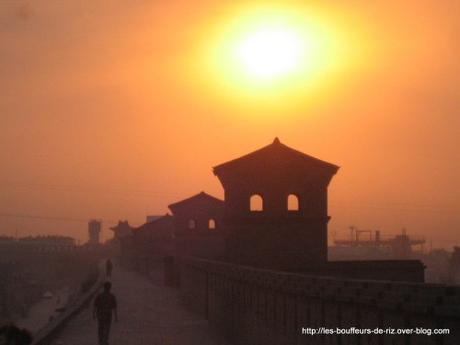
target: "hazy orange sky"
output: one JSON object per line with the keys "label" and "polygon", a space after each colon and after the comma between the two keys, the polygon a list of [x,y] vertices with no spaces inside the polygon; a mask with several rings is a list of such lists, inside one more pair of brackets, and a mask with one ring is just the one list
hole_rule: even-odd
{"label": "hazy orange sky", "polygon": [[[49,0],[31,1],[1,0],[0,8],[0,233],[5,235],[52,233],[67,234],[86,241],[86,219],[93,217],[104,219],[105,239],[112,234],[106,228],[119,219],[127,219],[134,225],[140,225],[148,214],[161,214],[167,212],[167,205],[202,190],[223,198],[222,188],[212,173],[213,166],[269,144],[276,135],[287,145],[342,167],[330,185],[330,236],[348,235],[348,225],[380,230],[391,235],[406,227],[409,233],[433,238],[434,246],[460,245],[460,144],[460,44],[460,2],[456,0],[369,1],[361,0],[318,2],[271,2],[270,6],[289,6],[331,28],[349,55],[333,57],[344,66],[296,90],[296,97],[281,89],[279,100],[272,104],[272,95],[261,93],[255,97],[247,85],[220,83],[216,74],[200,65],[200,57],[232,18],[250,2],[231,1]],[[10,216],[25,215],[73,219],[84,221],[43,220]],[[268,6],[266,2],[255,3],[254,7]]]}

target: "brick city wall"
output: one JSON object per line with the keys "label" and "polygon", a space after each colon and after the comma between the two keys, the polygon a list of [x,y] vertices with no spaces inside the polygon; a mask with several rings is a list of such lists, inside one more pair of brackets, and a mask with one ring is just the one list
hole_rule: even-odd
{"label": "brick city wall", "polygon": [[418,260],[366,260],[362,261],[329,261],[325,263],[313,265],[309,265],[307,269],[304,269],[296,273],[311,275],[319,275],[346,278],[373,280],[379,280],[423,283],[425,266]]}
{"label": "brick city wall", "polygon": [[[286,345],[309,344],[335,344],[346,345],[373,344],[386,345],[440,344],[445,345],[460,344],[459,330],[460,320],[460,286],[450,286],[383,281],[359,280],[305,275],[258,269],[212,261],[188,258],[175,259],[169,258],[165,261],[165,282],[169,285],[179,286],[184,300],[191,309],[207,318],[212,326],[217,328],[235,345]],[[302,328],[334,327],[381,328],[450,328],[451,334],[447,336],[397,335],[378,336],[374,335],[351,336],[345,335],[301,335]]]}

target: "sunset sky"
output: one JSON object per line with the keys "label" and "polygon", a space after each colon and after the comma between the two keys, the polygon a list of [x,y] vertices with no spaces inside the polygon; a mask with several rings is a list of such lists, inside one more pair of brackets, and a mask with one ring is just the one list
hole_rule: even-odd
{"label": "sunset sky", "polygon": [[[405,227],[409,233],[433,239],[434,247],[460,245],[460,43],[460,2],[456,0],[392,0],[309,1],[251,2],[247,1],[47,0],[1,0],[0,9],[0,234],[68,234],[85,242],[87,236],[86,219],[102,218],[106,239],[112,234],[106,229],[119,219],[128,219],[133,226],[142,224],[147,214],[166,214],[167,205],[203,190],[223,198],[222,189],[211,167],[267,145],[277,135],[284,144],[342,167],[329,186],[330,237],[348,235],[348,225],[395,234]],[[232,54],[257,34],[258,24],[272,22],[296,32],[309,47],[290,72],[279,78],[261,80],[244,69]],[[26,218],[17,216],[36,216],[68,220]]]}

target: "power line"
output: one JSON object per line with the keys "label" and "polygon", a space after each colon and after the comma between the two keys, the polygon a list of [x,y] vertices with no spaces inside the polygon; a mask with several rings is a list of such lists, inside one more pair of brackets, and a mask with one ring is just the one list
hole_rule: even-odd
{"label": "power line", "polygon": [[[24,218],[28,219],[49,220],[57,221],[72,222],[83,222],[87,223],[90,218],[89,217],[85,219],[81,218],[60,217],[58,216],[45,216],[29,214],[20,214],[4,213],[0,213],[0,217],[13,218]],[[108,222],[114,222],[116,221],[110,220],[105,220]]]}
{"label": "power line", "polygon": [[108,195],[122,197],[142,198],[165,197],[178,197],[177,193],[162,192],[147,190],[134,190],[112,189],[79,188],[74,187],[70,186],[66,186],[39,184],[20,184],[10,183],[1,187],[15,190],[38,191],[44,191],[65,192],[89,194]]}

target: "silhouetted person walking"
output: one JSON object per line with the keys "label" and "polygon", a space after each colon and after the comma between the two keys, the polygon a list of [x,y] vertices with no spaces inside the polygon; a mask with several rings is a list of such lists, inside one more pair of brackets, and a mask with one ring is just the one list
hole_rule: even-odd
{"label": "silhouetted person walking", "polygon": [[28,345],[32,343],[32,336],[28,331],[24,329],[20,329],[13,325],[7,325],[0,328],[0,345]]}
{"label": "silhouetted person walking", "polygon": [[113,268],[113,265],[110,259],[107,259],[106,264],[106,275],[107,277],[111,277],[112,272]]}
{"label": "silhouetted person walking", "polygon": [[97,318],[98,324],[98,333],[99,345],[108,345],[109,333],[112,320],[112,312],[116,322],[118,321],[117,308],[117,303],[116,298],[110,291],[112,284],[109,282],[104,282],[104,291],[97,296],[94,301],[93,318]]}

